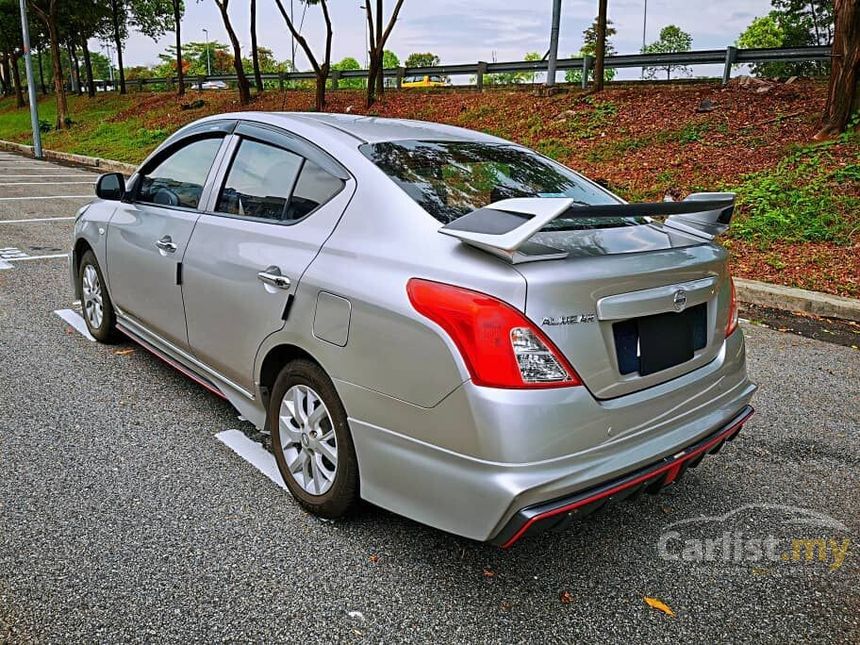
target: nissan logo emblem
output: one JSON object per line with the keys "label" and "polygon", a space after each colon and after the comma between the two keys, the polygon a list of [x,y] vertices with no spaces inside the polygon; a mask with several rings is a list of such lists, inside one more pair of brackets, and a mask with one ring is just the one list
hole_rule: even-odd
{"label": "nissan logo emblem", "polygon": [[686,292],[682,289],[675,291],[673,298],[673,305],[675,310],[679,312],[684,310],[686,306],[687,302],[687,297]]}

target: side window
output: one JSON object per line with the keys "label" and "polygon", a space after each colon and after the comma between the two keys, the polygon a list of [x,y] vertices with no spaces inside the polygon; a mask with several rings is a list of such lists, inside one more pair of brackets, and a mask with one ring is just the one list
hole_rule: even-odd
{"label": "side window", "polygon": [[219,137],[197,140],[179,149],[165,159],[140,179],[140,187],[137,197],[137,201],[167,206],[177,206],[189,208],[197,208],[207,176],[223,139]]}
{"label": "side window", "polygon": [[301,219],[336,195],[342,188],[344,184],[342,180],[330,174],[312,161],[306,160],[303,165],[291,197],[287,211],[286,218],[289,222]]}
{"label": "side window", "polygon": [[242,140],[228,174],[216,206],[216,211],[228,214],[281,221],[285,219],[289,198],[302,164],[302,157],[279,148],[249,140]]}

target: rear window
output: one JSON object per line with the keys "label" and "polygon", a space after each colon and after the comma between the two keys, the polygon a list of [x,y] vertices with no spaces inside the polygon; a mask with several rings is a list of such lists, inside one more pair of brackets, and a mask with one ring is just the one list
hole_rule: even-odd
{"label": "rear window", "polygon": [[[548,160],[525,148],[513,145],[478,142],[449,142],[409,140],[362,145],[361,151],[411,197],[439,222],[446,224],[470,212],[504,199],[523,197],[569,197],[579,206],[621,203],[612,194],[563,166]],[[620,226],[641,223],[637,218],[590,218],[561,216],[544,229],[548,231]]]}

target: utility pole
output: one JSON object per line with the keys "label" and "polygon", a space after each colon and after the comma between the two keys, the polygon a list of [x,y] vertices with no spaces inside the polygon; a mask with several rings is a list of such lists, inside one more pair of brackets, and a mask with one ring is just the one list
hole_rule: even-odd
{"label": "utility pole", "polygon": [[546,82],[546,87],[553,87],[555,84],[557,57],[558,49],[559,31],[561,7],[561,0],[553,0],[552,22],[551,26],[550,45],[548,61],[548,68]]}
{"label": "utility pole", "polygon": [[[643,19],[642,42],[642,48],[641,53],[645,54],[646,40],[647,12],[647,0],[644,0]],[[641,72],[641,79],[644,80],[644,72],[645,68],[643,65]]]}
{"label": "utility pole", "polygon": [[26,0],[19,0],[22,25],[22,32],[29,101],[30,105],[31,124],[33,136],[33,145],[35,158],[39,159],[43,158],[39,125],[38,110],[30,46],[29,27],[27,13]]}
{"label": "utility pole", "polygon": [[211,76],[211,72],[210,53],[208,31],[207,29],[202,29],[205,35],[206,51],[207,76]]}

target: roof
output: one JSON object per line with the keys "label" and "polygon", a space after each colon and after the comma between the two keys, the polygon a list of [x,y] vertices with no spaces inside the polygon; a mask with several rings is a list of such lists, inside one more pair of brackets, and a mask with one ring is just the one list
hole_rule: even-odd
{"label": "roof", "polygon": [[323,126],[330,132],[336,130],[362,142],[373,143],[388,141],[420,139],[463,141],[500,141],[497,138],[475,131],[448,125],[414,120],[384,118],[358,115],[306,112],[274,112],[264,114],[274,120],[286,120],[297,119],[306,123],[310,122]]}

